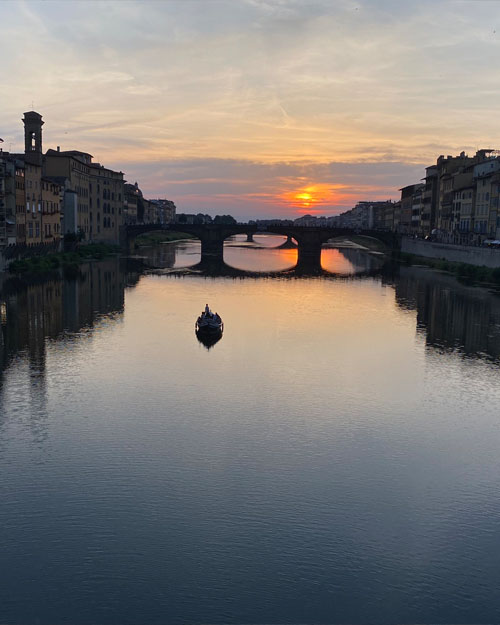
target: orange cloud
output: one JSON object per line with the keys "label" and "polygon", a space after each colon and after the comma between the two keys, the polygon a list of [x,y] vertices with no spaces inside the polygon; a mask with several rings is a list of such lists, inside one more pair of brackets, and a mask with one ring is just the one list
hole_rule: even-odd
{"label": "orange cloud", "polygon": [[349,199],[351,194],[344,191],[348,185],[338,184],[316,183],[318,184],[311,184],[289,191],[283,192],[279,198],[281,202],[299,212],[315,213],[319,213],[325,210],[330,210],[335,206],[342,205]]}

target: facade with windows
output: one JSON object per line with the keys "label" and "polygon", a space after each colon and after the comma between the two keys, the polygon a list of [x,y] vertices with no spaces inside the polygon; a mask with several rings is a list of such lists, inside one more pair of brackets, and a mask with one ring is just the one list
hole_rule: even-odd
{"label": "facade with windows", "polygon": [[90,168],[92,156],[88,153],[77,151],[60,151],[59,148],[56,150],[49,149],[44,156],[44,175],[54,178],[67,179],[69,183],[64,187],[76,194],[77,200],[77,230],[84,241],[90,239],[90,211],[89,207],[90,187]]}
{"label": "facade with windows", "polygon": [[42,242],[48,244],[54,244],[61,240],[61,186],[50,178],[42,177],[42,220],[41,224],[42,234]]}
{"label": "facade with windows", "polygon": [[30,245],[42,243],[41,231],[42,211],[42,167],[32,163],[25,163],[25,212],[26,234],[26,244]]}
{"label": "facade with windows", "polygon": [[124,182],[123,173],[114,171],[97,163],[91,163],[90,167],[89,196],[90,230],[89,237],[91,241],[119,244],[119,229],[123,222],[124,188]]}
{"label": "facade with windows", "polygon": [[0,253],[6,247],[7,243],[6,214],[6,187],[7,169],[7,165],[3,158],[2,159],[0,154]]}

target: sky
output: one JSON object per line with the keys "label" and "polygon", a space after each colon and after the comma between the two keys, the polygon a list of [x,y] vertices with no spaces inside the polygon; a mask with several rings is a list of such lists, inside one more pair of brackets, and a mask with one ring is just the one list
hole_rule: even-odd
{"label": "sky", "polygon": [[3,150],[23,151],[22,113],[36,109],[44,118],[43,148],[81,149],[109,168],[123,171],[129,183],[137,181],[147,198],[166,197],[176,202],[178,212],[229,213],[240,219],[338,214],[361,200],[398,199],[400,187],[418,182],[440,154],[474,153],[478,148],[500,148],[500,0],[257,0],[53,1],[3,0],[0,4],[0,134]]}

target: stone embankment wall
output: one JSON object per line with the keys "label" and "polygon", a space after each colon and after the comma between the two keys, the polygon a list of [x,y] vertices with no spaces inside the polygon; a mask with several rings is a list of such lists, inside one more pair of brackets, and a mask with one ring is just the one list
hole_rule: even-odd
{"label": "stone embankment wall", "polygon": [[479,266],[485,266],[491,268],[500,267],[500,250],[487,248],[446,244],[404,237],[403,236],[401,244],[401,250],[402,252],[430,258],[443,259],[449,261]]}
{"label": "stone embankment wall", "polygon": [[62,240],[47,244],[21,245],[11,245],[0,250],[0,271],[6,271],[11,261],[38,256],[43,256],[56,253],[62,251],[63,247]]}

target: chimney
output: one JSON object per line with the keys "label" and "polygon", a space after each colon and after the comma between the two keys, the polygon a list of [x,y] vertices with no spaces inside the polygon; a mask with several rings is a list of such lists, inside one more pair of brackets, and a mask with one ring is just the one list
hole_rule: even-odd
{"label": "chimney", "polygon": [[60,146],[57,146],[57,152],[60,152]]}

